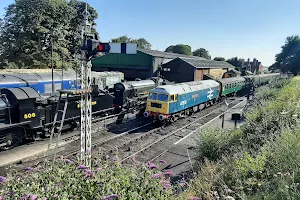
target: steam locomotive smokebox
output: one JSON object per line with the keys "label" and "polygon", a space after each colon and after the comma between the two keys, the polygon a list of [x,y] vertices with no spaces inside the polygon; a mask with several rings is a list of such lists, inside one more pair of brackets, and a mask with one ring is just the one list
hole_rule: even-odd
{"label": "steam locomotive smokebox", "polygon": [[6,96],[7,99],[10,104],[11,119],[12,123],[18,123],[26,121],[31,121],[30,126],[34,127],[39,125],[40,116],[38,111],[35,107],[35,103],[36,99],[37,98],[41,96],[33,89],[29,87],[25,87],[23,88],[13,88],[3,89],[1,90],[1,94]]}
{"label": "steam locomotive smokebox", "polygon": [[233,120],[237,121],[241,120],[241,114],[239,113],[233,113],[231,117],[231,120]]}

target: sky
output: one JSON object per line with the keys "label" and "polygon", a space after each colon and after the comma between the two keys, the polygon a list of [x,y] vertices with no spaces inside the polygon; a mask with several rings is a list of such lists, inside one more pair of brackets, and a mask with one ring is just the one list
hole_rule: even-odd
{"label": "sky", "polygon": [[[110,39],[125,35],[131,38],[144,38],[152,44],[152,49],[164,51],[169,45],[186,44],[191,46],[193,50],[200,48],[206,48],[212,57],[225,57],[226,59],[237,56],[246,59],[251,59],[255,58],[262,62],[263,66],[268,66],[274,63],[275,55],[281,51],[280,47],[284,44],[286,37],[291,35],[300,34],[300,14],[299,10],[300,4],[300,0],[291,0],[287,1],[275,0],[184,0],[87,0],[88,3],[97,10],[99,17],[96,22],[101,41],[109,41]],[[6,6],[14,2],[14,0],[0,0],[0,17],[4,15]]]}

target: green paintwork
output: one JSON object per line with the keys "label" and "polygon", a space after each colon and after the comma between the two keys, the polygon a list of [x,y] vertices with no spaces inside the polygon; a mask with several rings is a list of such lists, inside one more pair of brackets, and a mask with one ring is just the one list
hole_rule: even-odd
{"label": "green paintwork", "polygon": [[238,85],[234,85],[236,86],[229,87],[229,84],[223,85],[222,94],[222,96],[228,95],[229,94],[234,93],[238,91],[243,89],[244,87],[245,86],[241,83]]}
{"label": "green paintwork", "polygon": [[104,66],[108,68],[113,68],[117,66],[130,66],[132,69],[136,66],[148,68],[148,69],[152,67],[153,63],[153,58],[152,56],[139,51],[137,51],[137,54],[107,54],[107,55],[96,58],[92,61],[93,68],[102,67]]}

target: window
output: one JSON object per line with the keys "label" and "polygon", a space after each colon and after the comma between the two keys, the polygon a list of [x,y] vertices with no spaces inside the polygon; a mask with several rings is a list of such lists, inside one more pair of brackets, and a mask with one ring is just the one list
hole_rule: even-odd
{"label": "window", "polygon": [[175,97],[176,96],[172,95],[171,94],[170,101],[175,101]]}
{"label": "window", "polygon": [[155,93],[150,93],[150,96],[149,94],[148,99],[156,100],[157,98],[157,94]]}
{"label": "window", "polygon": [[163,101],[167,102],[168,100],[168,96],[163,94],[159,94],[158,93],[157,100],[162,101]]}

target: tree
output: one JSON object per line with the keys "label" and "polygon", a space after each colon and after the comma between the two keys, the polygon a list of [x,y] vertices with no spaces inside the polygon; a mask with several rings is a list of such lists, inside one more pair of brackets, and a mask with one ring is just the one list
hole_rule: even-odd
{"label": "tree", "polygon": [[178,44],[176,45],[172,45],[168,47],[165,51],[166,52],[176,53],[186,55],[192,55],[191,47],[188,45],[182,44]]}
{"label": "tree", "polygon": [[174,46],[175,45],[172,45],[168,47],[165,51],[166,52],[171,52],[172,54]]}
{"label": "tree", "polygon": [[214,60],[217,61],[225,61],[225,58],[221,57],[215,57]]}
{"label": "tree", "polygon": [[200,48],[194,51],[193,52],[193,56],[197,56],[208,59],[209,61],[211,58],[211,56],[210,56],[208,51],[207,50],[203,48]]}
{"label": "tree", "polygon": [[285,43],[281,48],[282,49],[280,53],[276,54],[275,59],[276,57],[276,61],[271,67],[270,65],[269,70],[273,71],[277,69],[278,69],[283,72],[290,72],[294,74],[295,75],[300,72],[300,39],[299,35],[294,35],[296,36],[291,36],[287,37]]}
{"label": "tree", "polygon": [[123,36],[116,38],[111,39],[111,42],[114,43],[136,43],[138,48],[145,49],[151,49],[151,45],[152,46],[147,40],[143,38],[135,39],[130,38],[125,35],[126,36]]}
{"label": "tree", "polygon": [[242,66],[245,61],[244,59],[236,57],[232,57],[234,58],[231,58],[225,61],[227,62],[234,66],[238,68],[241,67],[242,67]]}
{"label": "tree", "polygon": [[[51,48],[53,45],[53,58],[54,64],[58,67],[62,67],[62,58],[66,61],[74,56],[73,55],[79,52],[81,41],[81,30],[83,19],[82,13],[85,7],[85,3],[80,1],[74,0],[69,1],[65,0],[18,0],[6,8],[6,13],[0,24],[0,49],[2,53],[0,56],[0,65],[4,67],[33,68],[46,68],[50,66],[51,60]],[[90,19],[94,25],[95,24],[94,20],[97,18],[97,14],[95,10],[88,5],[88,9],[90,13]],[[71,66],[73,63],[65,62],[65,66]]]}

